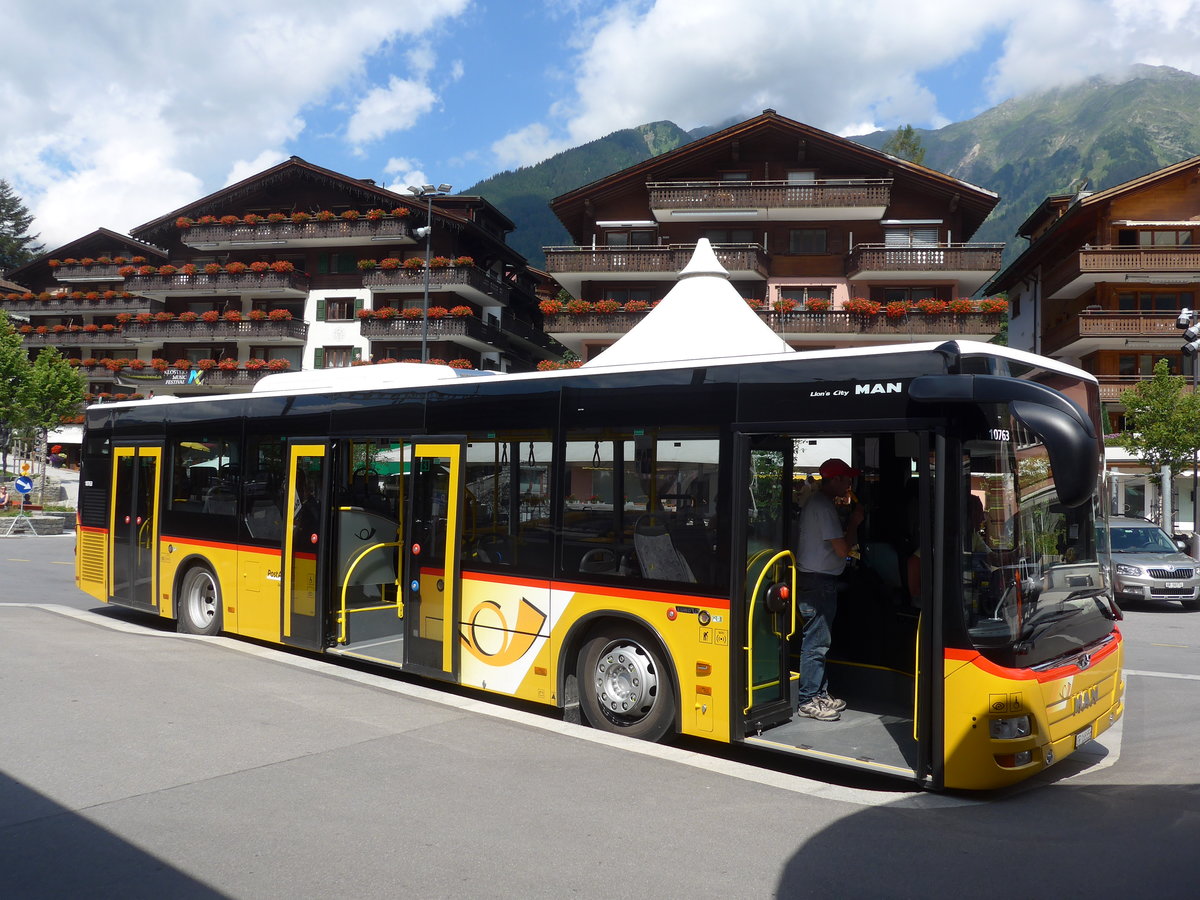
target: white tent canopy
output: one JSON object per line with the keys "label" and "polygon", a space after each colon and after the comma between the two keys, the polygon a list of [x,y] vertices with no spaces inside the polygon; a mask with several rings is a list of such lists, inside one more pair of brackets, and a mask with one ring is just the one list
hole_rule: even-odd
{"label": "white tent canopy", "polygon": [[791,348],[751,309],[730,283],[729,274],[717,258],[708,239],[700,238],[690,263],[680,272],[678,282],[657,306],[641,321],[615,343],[584,364],[588,368],[791,352]]}

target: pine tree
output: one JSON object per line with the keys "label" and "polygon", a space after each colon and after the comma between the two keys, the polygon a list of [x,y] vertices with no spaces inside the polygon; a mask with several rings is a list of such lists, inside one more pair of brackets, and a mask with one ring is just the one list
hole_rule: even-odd
{"label": "pine tree", "polygon": [[41,253],[43,249],[42,245],[36,243],[37,235],[30,235],[28,231],[33,222],[33,217],[20,198],[12,189],[6,180],[0,179],[0,275],[23,264]]}
{"label": "pine tree", "polygon": [[897,130],[884,144],[881,148],[883,152],[899,158],[908,160],[917,164],[922,164],[925,156],[925,151],[921,144],[920,138],[915,132],[911,125],[905,125]]}

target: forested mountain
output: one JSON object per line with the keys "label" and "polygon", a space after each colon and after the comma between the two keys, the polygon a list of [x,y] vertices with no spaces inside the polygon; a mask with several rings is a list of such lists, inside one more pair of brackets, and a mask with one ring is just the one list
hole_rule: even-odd
{"label": "forested mountain", "polygon": [[[1007,101],[971,119],[934,130],[916,130],[926,151],[925,165],[1001,194],[1001,203],[972,239],[1008,243],[1006,263],[1025,245],[1014,235],[1017,227],[1047,195],[1080,188],[1086,178],[1089,191],[1110,187],[1193,155],[1200,155],[1200,77],[1165,67],[1135,66],[1120,80],[1096,79]],[[570,242],[567,234],[548,208],[549,199],[721,128],[717,125],[685,132],[670,122],[658,122],[621,131],[564,152],[536,165],[498,174],[465,191],[491,200],[519,226],[509,241],[536,266],[543,265],[542,247]],[[892,132],[879,132],[850,138],[878,150]],[[781,108],[780,112],[803,121],[803,115]]]}

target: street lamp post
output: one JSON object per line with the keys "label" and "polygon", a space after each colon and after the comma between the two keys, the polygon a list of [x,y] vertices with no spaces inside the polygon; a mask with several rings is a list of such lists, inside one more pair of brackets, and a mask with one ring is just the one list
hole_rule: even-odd
{"label": "street lamp post", "polygon": [[[1185,329],[1183,336],[1185,342],[1181,348],[1182,354],[1191,361],[1191,382],[1193,397],[1197,396],[1198,378],[1200,366],[1200,310],[1184,307],[1181,311],[1176,324],[1178,328]],[[1192,551],[1191,555],[1195,558],[1200,558],[1200,517],[1197,506],[1200,476],[1197,470],[1199,462],[1197,448],[1193,447],[1193,481],[1192,500],[1193,506]]]}
{"label": "street lamp post", "polygon": [[432,202],[434,197],[450,193],[453,189],[451,185],[443,183],[436,186],[429,184],[419,186],[408,186],[407,190],[419,199],[426,199],[427,211],[426,225],[415,230],[418,237],[424,237],[426,241],[425,254],[423,301],[422,312],[421,363],[428,363],[428,335],[431,249],[432,241]]}

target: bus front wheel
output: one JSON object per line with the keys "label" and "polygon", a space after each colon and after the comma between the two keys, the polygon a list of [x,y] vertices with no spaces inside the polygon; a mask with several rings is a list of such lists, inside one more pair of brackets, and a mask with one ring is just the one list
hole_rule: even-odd
{"label": "bus front wheel", "polygon": [[184,576],[178,593],[177,630],[182,633],[198,635],[216,635],[220,631],[222,622],[220,589],[216,578],[206,566],[194,566]]}
{"label": "bus front wheel", "polygon": [[657,742],[671,730],[675,717],[675,700],[669,676],[654,643],[642,631],[631,626],[608,626],[595,633],[584,646],[578,660],[577,675],[581,706],[588,723],[599,729]]}

